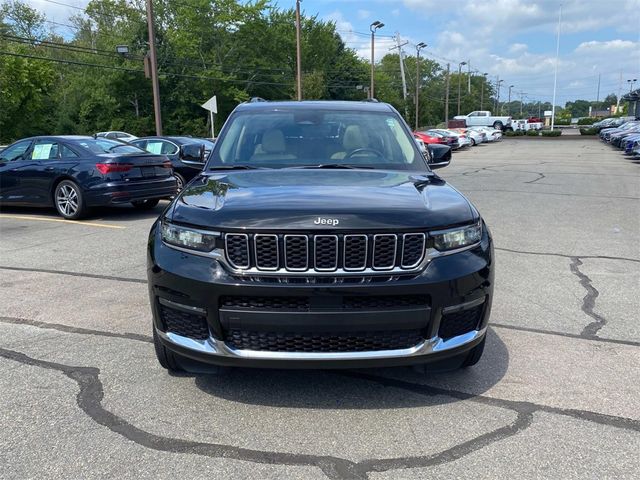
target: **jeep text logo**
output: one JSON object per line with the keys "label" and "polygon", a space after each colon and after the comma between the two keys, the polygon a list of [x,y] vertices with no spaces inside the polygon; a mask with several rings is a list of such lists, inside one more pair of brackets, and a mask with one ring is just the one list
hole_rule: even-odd
{"label": "jeep text logo", "polygon": [[314,220],[314,224],[319,225],[326,225],[337,226],[339,223],[339,219],[329,218],[318,217]]}

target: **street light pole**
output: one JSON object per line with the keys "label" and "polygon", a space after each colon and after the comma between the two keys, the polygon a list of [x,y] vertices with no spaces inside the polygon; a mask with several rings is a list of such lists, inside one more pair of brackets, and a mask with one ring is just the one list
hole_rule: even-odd
{"label": "street light pole", "polygon": [[484,89],[484,85],[486,82],[486,78],[488,74],[487,72],[486,72],[482,74],[483,76],[482,82],[481,85],[481,93],[480,106],[480,110],[484,109],[483,108],[483,103]]}
{"label": "street light pole", "polygon": [[449,108],[449,102],[450,80],[450,65],[448,62],[447,65],[445,84],[445,126],[449,125],[448,124]]}
{"label": "street light pole", "polygon": [[375,21],[370,25],[371,37],[371,75],[369,96],[370,100],[374,98],[374,69],[375,63],[374,59],[375,37],[375,31],[381,28],[385,25],[379,21]]}
{"label": "street light pole", "polygon": [[417,56],[416,54],[416,81],[415,104],[415,129],[417,132],[419,125],[419,100],[420,80],[420,76],[419,72],[420,68],[420,50],[428,45],[424,44],[426,43],[421,42],[416,45]]}
{"label": "street light pole", "polygon": [[157,59],[155,38],[154,21],[152,0],[146,0],[146,10],[148,29],[148,35],[150,55],[150,65],[153,95],[155,124],[157,136],[162,136],[162,124],[160,102],[159,79],[158,80]]}
{"label": "street light pole", "polygon": [[457,115],[460,115],[461,107],[461,70],[462,66],[466,65],[468,63],[463,61],[459,63],[458,80],[458,89],[457,110]]}
{"label": "street light pole", "polygon": [[514,86],[515,85],[511,85],[509,86],[508,97],[508,108],[507,115],[511,114],[510,113],[510,109],[511,95],[511,91]]}
{"label": "street light pole", "polygon": [[300,2],[303,0],[296,0],[296,63],[297,61],[296,68],[297,100],[300,101],[302,100],[302,92],[301,69],[301,29]]}

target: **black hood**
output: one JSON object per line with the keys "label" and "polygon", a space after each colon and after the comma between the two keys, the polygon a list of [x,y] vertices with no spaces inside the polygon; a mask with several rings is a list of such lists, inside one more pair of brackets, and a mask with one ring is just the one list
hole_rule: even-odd
{"label": "black hood", "polygon": [[[203,173],[188,185],[176,200],[167,214],[173,222],[211,229],[231,230],[235,229],[260,230],[328,230],[433,229],[469,223],[477,219],[476,213],[464,196],[437,176],[433,176],[428,182],[418,172],[310,169],[238,171],[221,173]],[[318,218],[339,220],[337,225],[329,225],[318,222]]]}

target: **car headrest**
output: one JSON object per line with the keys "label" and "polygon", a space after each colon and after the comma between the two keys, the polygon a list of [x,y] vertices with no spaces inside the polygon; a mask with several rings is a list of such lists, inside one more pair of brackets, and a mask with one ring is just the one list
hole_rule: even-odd
{"label": "car headrest", "polygon": [[343,146],[347,151],[351,151],[356,149],[368,147],[369,145],[369,139],[365,132],[357,125],[350,125],[346,127],[343,139]]}
{"label": "car headrest", "polygon": [[281,130],[275,129],[271,129],[264,132],[262,139],[262,150],[266,153],[281,153],[285,152],[286,148],[284,135]]}

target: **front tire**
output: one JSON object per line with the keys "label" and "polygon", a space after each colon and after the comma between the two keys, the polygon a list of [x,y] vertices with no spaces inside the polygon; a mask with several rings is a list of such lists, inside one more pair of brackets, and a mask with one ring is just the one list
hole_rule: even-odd
{"label": "front tire", "polygon": [[155,327],[153,327],[153,339],[154,347],[157,359],[161,366],[170,372],[184,372],[183,368],[180,365],[175,354],[170,351],[162,344],[156,331]]}
{"label": "front tire", "polygon": [[131,202],[134,207],[139,210],[148,210],[152,209],[158,205],[159,201],[159,199],[149,199],[145,200],[135,201]]}
{"label": "front tire", "polygon": [[498,121],[497,121],[493,123],[493,128],[503,131],[503,126],[502,122]]}
{"label": "front tire", "polygon": [[471,140],[471,146],[476,146],[476,142],[472,137]]}
{"label": "front tire", "polygon": [[81,188],[74,182],[70,180],[64,180],[55,187],[53,198],[55,207],[58,212],[63,218],[71,220],[76,220],[81,218],[86,215],[87,208],[86,205]]}
{"label": "front tire", "polygon": [[462,364],[461,363],[461,368],[468,368],[477,364],[481,358],[483,353],[486,341],[486,335],[480,343],[471,349],[467,354]]}

